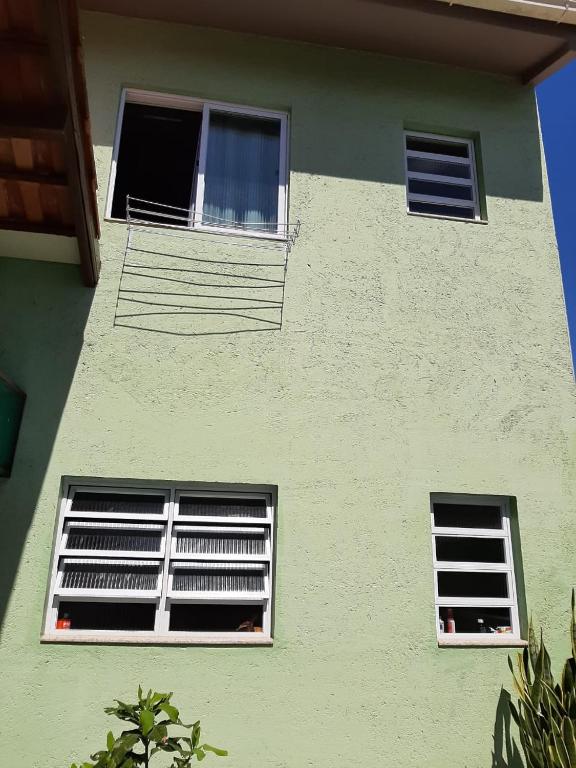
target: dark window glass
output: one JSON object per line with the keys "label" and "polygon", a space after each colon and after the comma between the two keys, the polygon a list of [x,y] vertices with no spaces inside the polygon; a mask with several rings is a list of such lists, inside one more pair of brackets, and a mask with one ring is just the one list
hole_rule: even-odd
{"label": "dark window glass", "polygon": [[165,498],[159,495],[142,495],[126,493],[116,493],[78,492],[74,494],[71,510],[77,512],[131,513],[136,514],[163,514]]}
{"label": "dark window glass", "polygon": [[76,527],[72,525],[68,536],[67,549],[113,551],[128,551],[159,552],[161,547],[161,533],[157,531],[133,530],[125,530],[114,528],[96,528]]}
{"label": "dark window glass", "polygon": [[438,596],[443,597],[455,597],[508,598],[508,592],[507,577],[506,573],[488,573],[453,571],[439,571],[437,575],[438,583]]}
{"label": "dark window glass", "polygon": [[502,629],[507,628],[511,630],[511,614],[509,608],[472,607],[455,607],[450,609],[446,607],[439,607],[439,614],[444,623],[445,630],[447,628],[449,615],[447,611],[451,611],[455,624],[455,629],[456,633],[481,633],[483,628],[487,633],[493,634],[492,630]]}
{"label": "dark window glass", "polygon": [[186,515],[209,516],[232,517],[248,517],[265,518],[267,513],[266,502],[264,499],[248,499],[236,498],[232,499],[211,497],[181,497],[179,509],[180,514]]}
{"label": "dark window glass", "polygon": [[471,179],[471,168],[469,164],[456,163],[447,161],[429,159],[417,157],[407,157],[407,165],[409,171],[455,177],[465,179]]}
{"label": "dark window glass", "polygon": [[176,552],[181,553],[214,554],[239,555],[264,555],[266,550],[264,534],[254,534],[227,532],[223,533],[194,531],[180,531],[176,530]]}
{"label": "dark window glass", "polygon": [[502,520],[500,508],[499,506],[438,503],[434,503],[433,507],[434,513],[434,523],[436,527],[450,527],[490,529],[502,529]]}
{"label": "dark window glass", "polygon": [[447,155],[455,157],[468,158],[469,154],[468,145],[463,143],[440,139],[442,138],[435,139],[411,136],[406,136],[406,143],[407,149],[422,152]]}
{"label": "dark window glass", "polygon": [[263,619],[263,607],[256,605],[236,605],[185,604],[173,603],[170,610],[170,631],[237,631],[241,632],[261,630]]}
{"label": "dark window glass", "polygon": [[437,560],[446,561],[478,562],[487,563],[505,563],[505,548],[503,539],[456,537],[443,537],[437,536],[435,540]]}
{"label": "dark window glass", "polygon": [[81,602],[63,601],[59,604],[58,619],[68,618],[70,622],[70,630],[57,630],[64,635],[66,631],[75,630],[113,630],[136,631],[153,631],[155,618],[155,603],[129,603]]}
{"label": "dark window glass", "polygon": [[464,219],[475,219],[475,210],[471,207],[454,206],[420,202],[411,200],[409,203],[409,211],[416,213],[421,213],[446,217],[452,217]]}
{"label": "dark window glass", "polygon": [[124,108],[116,171],[116,175],[112,208],[112,217],[126,218],[126,195],[162,204],[182,208],[187,210],[168,210],[144,204],[132,204],[148,211],[145,213],[133,213],[132,217],[160,223],[186,225],[186,221],[159,214],[171,214],[175,216],[185,217],[190,206],[196,169],[197,154],[202,116],[201,112],[128,103]]}
{"label": "dark window glass", "polygon": [[198,569],[175,569],[173,580],[173,590],[178,591],[207,592],[217,591],[228,592],[260,592],[264,590],[265,573],[263,569],[257,569],[211,568],[207,563],[206,568]]}
{"label": "dark window glass", "polygon": [[445,183],[415,179],[409,179],[409,192],[416,194],[426,195],[470,201],[473,201],[472,186]]}
{"label": "dark window glass", "polygon": [[158,569],[157,565],[149,566],[109,564],[83,563],[65,563],[62,579],[62,587],[66,589],[109,590],[155,590],[158,586]]}

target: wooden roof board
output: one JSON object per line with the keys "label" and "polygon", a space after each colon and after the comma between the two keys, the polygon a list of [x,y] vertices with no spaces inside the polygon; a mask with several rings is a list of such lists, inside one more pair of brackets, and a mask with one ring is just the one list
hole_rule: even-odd
{"label": "wooden roof board", "polygon": [[0,229],[13,229],[51,234],[56,233],[77,237],[84,280],[89,285],[96,284],[99,268],[96,241],[99,235],[96,199],[96,182],[76,4],[75,0],[0,0],[0,168]]}

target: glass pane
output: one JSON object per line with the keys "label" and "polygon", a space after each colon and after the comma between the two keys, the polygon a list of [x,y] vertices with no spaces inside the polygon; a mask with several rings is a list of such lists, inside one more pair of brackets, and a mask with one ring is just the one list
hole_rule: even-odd
{"label": "glass pane", "polygon": [[277,232],[278,216],[278,195],[280,164],[280,121],[211,111],[205,179],[203,222],[210,225]]}
{"label": "glass pane", "polygon": [[158,568],[154,566],[123,565],[113,564],[108,565],[88,563],[66,563],[64,569],[61,587],[68,589],[103,590],[117,589],[122,590],[155,590],[158,585]]}
{"label": "glass pane", "polygon": [[113,218],[126,218],[126,196],[130,195],[144,200],[180,208],[185,210],[166,209],[146,203],[132,201],[132,205],[142,210],[131,214],[133,218],[166,224],[185,225],[191,198],[202,115],[200,111],[195,111],[128,103],[124,107],[112,208]]}
{"label": "glass pane", "polygon": [[176,531],[176,552],[181,553],[216,554],[247,555],[265,555],[265,539],[263,534],[256,534],[225,532],[226,533],[191,531]]}
{"label": "glass pane", "polygon": [[476,607],[457,607],[451,608],[439,607],[439,615],[441,620],[440,627],[440,632],[449,633],[451,629],[456,633],[512,633],[512,624],[510,608]]}
{"label": "glass pane", "polygon": [[126,493],[86,492],[75,492],[71,507],[72,511],[83,512],[125,513],[144,514],[162,514],[164,510],[164,496],[158,495],[142,495]]}
{"label": "glass pane", "polygon": [[130,530],[113,528],[96,528],[76,527],[72,525],[67,539],[67,549],[114,551],[128,551],[159,552],[161,548],[161,531]]}
{"label": "glass pane", "polygon": [[435,536],[436,556],[437,560],[444,561],[478,562],[487,563],[505,563],[505,548],[503,539],[460,537],[447,537]]}
{"label": "glass pane", "polygon": [[264,591],[265,584],[264,579],[265,573],[263,569],[253,570],[246,569],[238,570],[233,568],[227,569],[222,568],[212,569],[208,566],[204,569],[176,569],[174,573],[173,586],[174,591],[211,592],[259,592]]}
{"label": "glass pane", "polygon": [[406,143],[407,149],[422,152],[448,155],[465,158],[469,157],[469,148],[467,143],[445,140],[440,137],[436,138],[428,138],[412,136],[406,136]]}
{"label": "glass pane", "polygon": [[475,211],[473,207],[468,207],[445,205],[440,205],[409,200],[409,211],[416,213],[420,213],[438,216],[466,219],[475,219]]}
{"label": "glass pane", "polygon": [[137,603],[73,602],[61,601],[59,605],[57,625],[57,630],[115,630],[138,631],[154,631],[154,626],[156,603]]}
{"label": "glass pane", "polygon": [[419,180],[420,179],[409,179],[408,183],[410,192],[414,194],[428,195],[432,196],[450,198],[457,200],[473,201],[472,187],[467,185],[449,184],[440,182]]}
{"label": "glass pane", "polygon": [[501,511],[499,506],[440,503],[434,503],[433,507],[434,513],[434,525],[437,527],[448,527],[490,529],[502,529],[502,520]]}
{"label": "glass pane", "polygon": [[471,179],[471,169],[469,164],[456,163],[440,160],[427,159],[418,157],[407,157],[407,165],[409,171],[449,176],[466,179]]}
{"label": "glass pane", "polygon": [[173,603],[170,610],[170,631],[224,631],[261,632],[263,623],[263,607],[258,605],[250,605],[200,604],[196,605]]}
{"label": "glass pane", "polygon": [[266,501],[262,499],[232,499],[209,497],[180,497],[179,512],[182,515],[225,517],[243,517],[266,518],[267,514]]}
{"label": "glass pane", "polygon": [[454,571],[439,571],[437,575],[438,583],[438,596],[443,597],[483,597],[508,598],[508,581],[506,573],[489,573]]}

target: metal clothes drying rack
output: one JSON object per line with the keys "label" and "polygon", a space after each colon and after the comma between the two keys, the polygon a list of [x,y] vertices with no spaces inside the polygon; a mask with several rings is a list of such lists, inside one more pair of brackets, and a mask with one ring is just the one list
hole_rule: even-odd
{"label": "metal clothes drying rack", "polygon": [[185,336],[197,336],[282,330],[284,298],[289,255],[299,234],[301,224],[243,222],[203,215],[196,211],[134,197],[126,196],[127,235],[114,319],[114,326]]}

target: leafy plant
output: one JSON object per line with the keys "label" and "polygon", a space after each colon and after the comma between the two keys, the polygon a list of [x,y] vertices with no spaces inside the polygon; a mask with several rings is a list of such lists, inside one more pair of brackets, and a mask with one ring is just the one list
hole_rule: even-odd
{"label": "leafy plant", "polygon": [[[172,693],[159,693],[150,691],[144,696],[141,687],[138,687],[138,703],[130,705],[116,699],[116,706],[105,708],[105,712],[135,726],[125,730],[116,738],[110,730],[107,737],[106,748],[91,755],[91,761],[72,765],[71,768],[148,768],[154,755],[161,753],[173,753],[170,768],[190,768],[193,758],[201,762],[209,752],[221,756],[228,755],[227,751],[204,743],[200,745],[200,721],[187,725],[181,721],[179,711],[171,702]],[[169,735],[169,728],[180,727],[189,733],[185,735]]]}
{"label": "leafy plant", "polygon": [[520,739],[528,768],[576,768],[576,639],[575,598],[573,589],[571,605],[572,609],[570,629],[572,655],[566,660],[560,680],[555,682],[551,669],[550,657],[544,644],[542,632],[538,643],[531,621],[528,647],[518,654],[516,672],[510,657],[509,662],[519,699],[517,707],[510,701],[511,713],[519,729]]}

